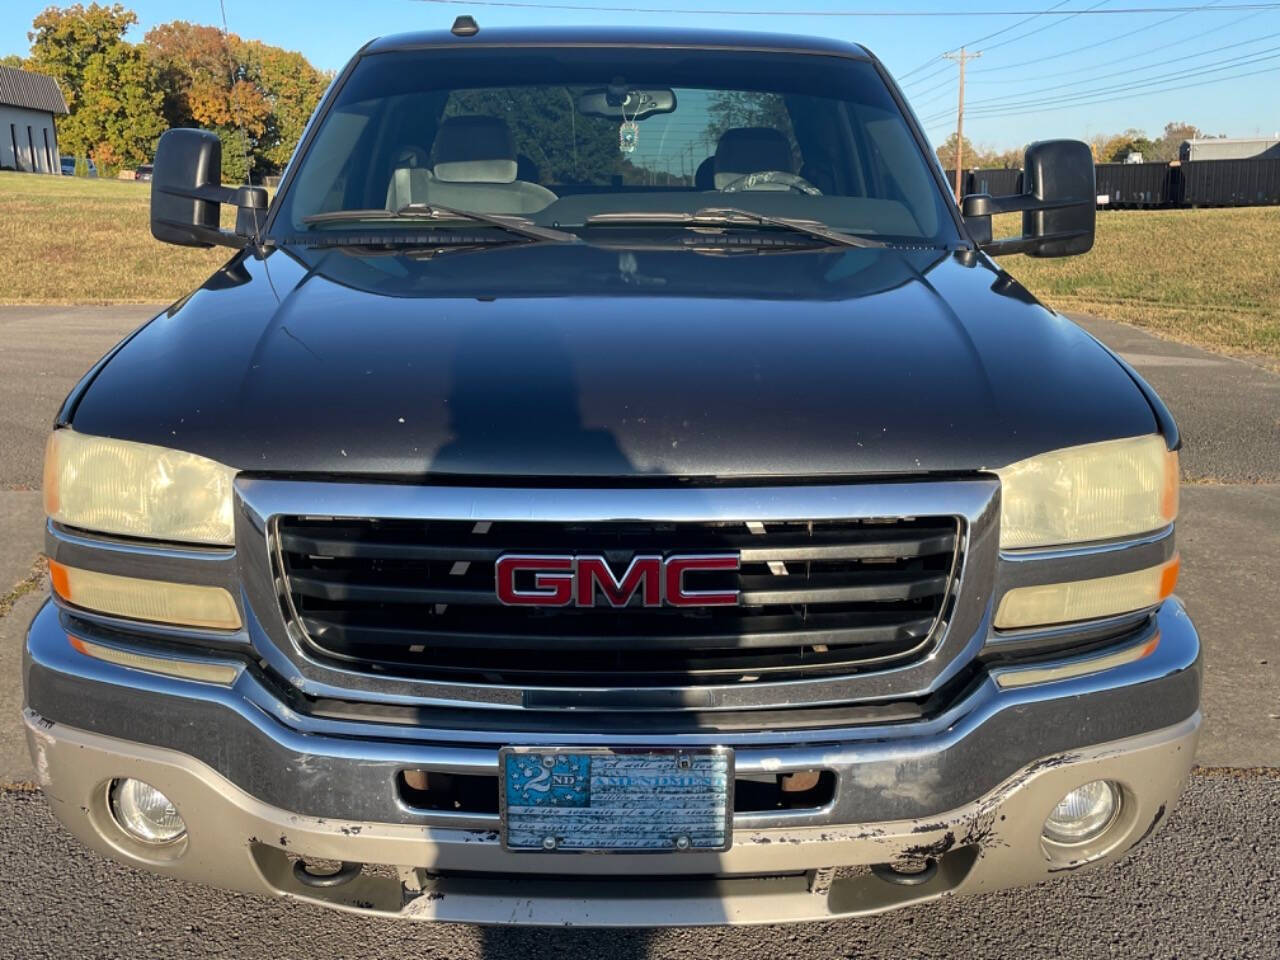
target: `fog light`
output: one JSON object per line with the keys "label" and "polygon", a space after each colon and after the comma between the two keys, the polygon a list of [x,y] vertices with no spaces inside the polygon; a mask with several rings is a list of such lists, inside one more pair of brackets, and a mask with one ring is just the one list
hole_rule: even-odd
{"label": "fog light", "polygon": [[1110,781],[1096,780],[1085,784],[1067,793],[1060,801],[1045,821],[1043,832],[1046,839],[1061,844],[1081,844],[1094,839],[1103,833],[1114,820],[1120,806],[1120,793],[1118,787]]}
{"label": "fog light", "polygon": [[162,793],[151,785],[135,779],[126,778],[117,781],[112,785],[110,797],[112,813],[120,826],[133,838],[149,844],[162,844],[174,842],[186,834],[185,823],[172,802]]}

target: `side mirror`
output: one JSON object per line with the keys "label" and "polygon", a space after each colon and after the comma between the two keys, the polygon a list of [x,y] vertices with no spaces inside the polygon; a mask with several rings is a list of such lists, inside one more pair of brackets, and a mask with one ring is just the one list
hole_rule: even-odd
{"label": "side mirror", "polygon": [[[994,256],[1016,252],[1038,257],[1062,257],[1088,253],[1094,242],[1097,197],[1092,153],[1087,144],[1069,139],[1031,143],[1024,155],[1024,193],[1000,198],[978,193],[964,197],[962,207],[966,223],[981,249]],[[992,240],[991,216],[996,213],[1023,212],[1022,237]]]}
{"label": "side mirror", "polygon": [[[217,135],[209,131],[193,129],[172,129],[163,134],[157,147],[152,178],[150,217],[151,233],[157,240],[184,246],[207,247],[214,245],[242,247],[257,237],[268,204],[266,189],[247,186],[229,188],[221,186],[221,143]],[[235,232],[220,229],[220,204],[238,206]]]}

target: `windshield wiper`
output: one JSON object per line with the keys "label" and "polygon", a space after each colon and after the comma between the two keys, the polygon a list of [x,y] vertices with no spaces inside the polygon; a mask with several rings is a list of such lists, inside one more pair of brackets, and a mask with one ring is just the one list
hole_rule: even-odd
{"label": "windshield wiper", "polygon": [[746,226],[764,226],[780,228],[838,245],[861,248],[882,248],[889,245],[881,241],[842,232],[820,221],[773,216],[733,207],[705,207],[692,212],[656,212],[636,211],[598,214],[588,217],[583,224],[587,227],[609,225],[677,225],[692,228],[704,227],[715,228]]}
{"label": "windshield wiper", "polygon": [[581,241],[574,234],[537,225],[525,217],[457,210],[434,204],[412,203],[393,210],[381,208],[336,211],[311,215],[302,218],[302,222],[309,225],[334,224],[379,221],[460,221],[497,227],[509,233],[532,240],[561,243],[576,243]]}

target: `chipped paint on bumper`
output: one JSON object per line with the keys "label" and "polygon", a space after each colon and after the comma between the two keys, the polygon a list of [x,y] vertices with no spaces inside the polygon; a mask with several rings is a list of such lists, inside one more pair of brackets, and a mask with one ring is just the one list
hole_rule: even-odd
{"label": "chipped paint on bumper", "polygon": [[[485,923],[616,925],[690,925],[784,922],[870,914],[944,896],[986,892],[1040,881],[1059,873],[1116,859],[1144,839],[1168,817],[1189,772],[1200,725],[1199,713],[1170,728],[1033,762],[986,795],[938,817],[840,826],[737,831],[732,849],[720,854],[626,855],[575,858],[508,853],[492,832],[311,818],[263,804],[198,761],[175,751],[133,744],[51,723],[27,711],[28,742],[50,776],[43,786],[56,816],[86,845],[106,855],[174,877],[260,895],[285,897],[350,911],[416,919]],[[154,784],[174,800],[191,828],[180,857],[153,857],[122,839],[105,806],[105,784],[117,776],[133,776]],[[1066,859],[1052,855],[1040,838],[1044,818],[1064,793],[1083,782],[1099,778],[1115,779],[1125,791],[1121,815],[1100,843]],[[293,874],[291,856],[379,865],[346,884],[325,890],[305,886]],[[922,862],[936,862],[937,870],[927,882],[909,886],[888,882],[866,869],[873,865]]]}
{"label": "chipped paint on bumper", "polygon": [[[1165,602],[1151,627],[1160,637],[1149,656],[1082,676],[1002,689],[992,673],[945,713],[926,721],[848,729],[824,742],[771,741],[768,733],[734,751],[739,775],[820,768],[836,774],[836,797],[820,810],[737,813],[731,849],[717,853],[554,855],[503,850],[494,816],[410,810],[393,793],[396,770],[420,768],[496,776],[498,748],[400,740],[392,729],[373,740],[364,729],[346,736],[300,731],[262,707],[264,692],[247,670],[230,686],[162,677],[84,656],[73,649],[52,606],[38,614],[28,634],[24,670],[27,736],[40,783],[56,816],[88,847],[135,866],[214,886],[391,916],[484,923],[663,925],[783,922],[873,913],[943,896],[976,893],[1021,885],[1118,858],[1168,820],[1192,764],[1199,727],[1200,646],[1181,603]],[[110,782],[125,775],[144,779],[172,798],[190,827],[185,841],[157,853],[129,840],[115,824],[106,804]],[[1078,848],[1055,849],[1040,836],[1045,817],[1067,790],[1101,777],[1123,788],[1122,812],[1101,840]],[[297,856],[370,865],[360,877],[339,886],[321,889],[299,882],[292,866]],[[911,886],[885,880],[885,865],[933,871]]]}

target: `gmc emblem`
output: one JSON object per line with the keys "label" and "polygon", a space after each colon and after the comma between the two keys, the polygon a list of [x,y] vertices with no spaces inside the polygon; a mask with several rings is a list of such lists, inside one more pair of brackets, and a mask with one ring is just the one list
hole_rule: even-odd
{"label": "gmc emblem", "polygon": [[[542,555],[506,554],[498,558],[495,568],[497,597],[503,605],[553,607],[594,607],[600,594],[611,607],[622,608],[639,592],[643,607],[692,607],[737,605],[739,598],[738,590],[699,590],[686,588],[685,575],[692,571],[738,571],[740,563],[738,554],[692,555],[635,555],[620,577],[616,577],[605,558],[599,555]],[[523,587],[517,587],[517,575],[532,573]]]}

